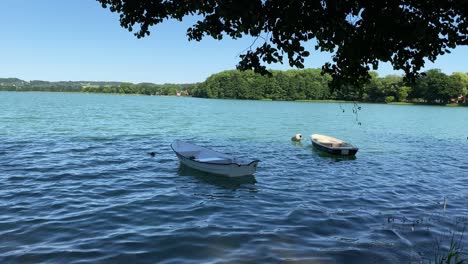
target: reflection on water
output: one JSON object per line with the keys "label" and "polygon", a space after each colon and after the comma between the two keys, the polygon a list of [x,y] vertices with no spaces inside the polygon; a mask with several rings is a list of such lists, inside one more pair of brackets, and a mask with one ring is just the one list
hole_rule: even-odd
{"label": "reflection on water", "polygon": [[255,176],[251,175],[240,177],[229,177],[221,175],[217,175],[208,173],[193,169],[187,166],[180,164],[178,171],[179,176],[191,176],[201,181],[218,186],[219,187],[230,189],[236,189],[244,185],[253,185],[248,187],[249,189],[254,190],[253,186],[257,182]]}
{"label": "reflection on water", "polygon": [[291,141],[291,145],[296,147],[300,148],[304,147],[304,143],[303,145],[302,141]]}

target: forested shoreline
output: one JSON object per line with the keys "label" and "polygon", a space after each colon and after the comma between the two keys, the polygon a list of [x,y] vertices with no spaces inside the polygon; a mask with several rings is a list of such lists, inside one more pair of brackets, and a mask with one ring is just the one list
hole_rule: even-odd
{"label": "forested shoreline", "polygon": [[427,103],[432,104],[463,103],[468,94],[468,73],[458,72],[448,75],[437,69],[428,70],[414,82],[410,83],[406,82],[402,76],[390,75],[383,77],[378,77],[377,73],[372,72],[370,81],[361,87],[344,86],[333,90],[328,85],[331,80],[331,76],[321,74],[321,69],[304,69],[302,70],[271,71],[271,76],[257,74],[252,71],[245,71],[229,70],[214,74],[201,83],[191,84],[164,84],[142,83],[136,84],[124,82],[58,82],[32,81],[28,82],[15,78],[0,78],[0,91],[39,91],[62,92],[104,93],[127,94],[158,95],[174,95],[191,96],[205,98],[234,99],[294,101],[323,100],[358,101],[363,102],[386,103],[400,102],[407,103]]}
{"label": "forested shoreline", "polygon": [[256,74],[251,71],[242,72],[234,70],[220,72],[209,77],[206,81],[195,86],[191,91],[192,96],[207,98],[242,99],[263,100],[284,100],[288,101],[307,100],[338,100],[383,103],[400,102],[425,103],[434,103],[445,104],[456,101],[462,102],[468,93],[468,74],[459,72],[448,75],[436,69],[429,70],[412,83],[405,82],[403,76],[393,75],[378,77],[376,72],[371,73],[372,78],[368,83],[359,88],[351,86],[333,90],[327,85],[332,78],[328,75],[322,75],[320,69],[306,69],[304,70],[272,71],[272,77]]}
{"label": "forested shoreline", "polygon": [[0,91],[16,91],[20,92],[31,91],[62,92],[72,92],[95,93],[129,94],[156,95],[188,95],[188,90],[197,84],[164,84],[142,83],[136,84],[125,82],[89,82],[83,81],[71,82],[73,81],[65,82],[32,81],[28,82],[15,78],[0,78]]}

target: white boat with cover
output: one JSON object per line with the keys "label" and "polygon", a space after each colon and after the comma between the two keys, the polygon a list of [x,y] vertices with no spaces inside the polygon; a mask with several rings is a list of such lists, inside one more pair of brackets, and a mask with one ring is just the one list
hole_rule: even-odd
{"label": "white boat with cover", "polygon": [[252,160],[240,159],[227,154],[222,153],[209,149],[184,141],[176,140],[171,145],[171,147],[176,154],[181,164],[200,171],[232,177],[237,177],[251,175],[255,173],[259,160]]}
{"label": "white boat with cover", "polygon": [[313,146],[319,149],[335,155],[341,155],[352,156],[356,154],[358,150],[358,148],[349,143],[345,142],[345,141],[328,136],[318,134],[314,134],[310,136]]}

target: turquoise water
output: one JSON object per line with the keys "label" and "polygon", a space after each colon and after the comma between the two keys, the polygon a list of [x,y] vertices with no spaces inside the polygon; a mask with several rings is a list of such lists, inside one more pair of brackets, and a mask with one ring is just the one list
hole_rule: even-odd
{"label": "turquoise water", "polygon": [[[445,250],[452,234],[459,236],[468,223],[468,108],[361,104],[357,117],[352,111],[352,104],[244,101],[167,97],[50,93],[17,93],[1,92],[0,97],[0,236],[0,263],[72,263],[83,262],[124,263],[372,263],[416,263],[432,261],[438,241]],[[255,176],[236,180],[206,174],[180,167],[169,145],[175,139],[189,140],[220,151],[262,160]],[[307,138],[300,144],[291,143],[290,138],[297,133],[308,135],[314,133],[327,134],[350,141],[361,148],[354,160],[331,157],[314,150]],[[158,154],[153,158],[146,153],[152,151]],[[460,243],[468,248],[467,238]]]}

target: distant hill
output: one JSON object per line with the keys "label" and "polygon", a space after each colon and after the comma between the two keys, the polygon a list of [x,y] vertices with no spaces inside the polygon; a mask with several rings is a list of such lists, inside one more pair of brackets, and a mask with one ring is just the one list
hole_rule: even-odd
{"label": "distant hill", "polygon": [[27,82],[17,78],[0,78],[0,86],[14,85],[15,86],[19,85],[23,85]]}
{"label": "distant hill", "polygon": [[106,81],[63,81],[53,82],[38,80],[25,81],[17,78],[0,78],[0,91],[38,91],[61,92],[75,92],[98,93],[109,93],[132,94],[159,95],[189,95],[191,89],[197,84],[163,84],[145,83],[135,84],[122,82]]}
{"label": "distant hill", "polygon": [[38,80],[25,81],[18,78],[0,78],[0,86],[12,86],[10,85],[17,86],[84,86],[88,85],[107,86],[118,86],[123,82],[117,82],[109,81],[111,82],[99,81],[63,81],[53,82]]}

